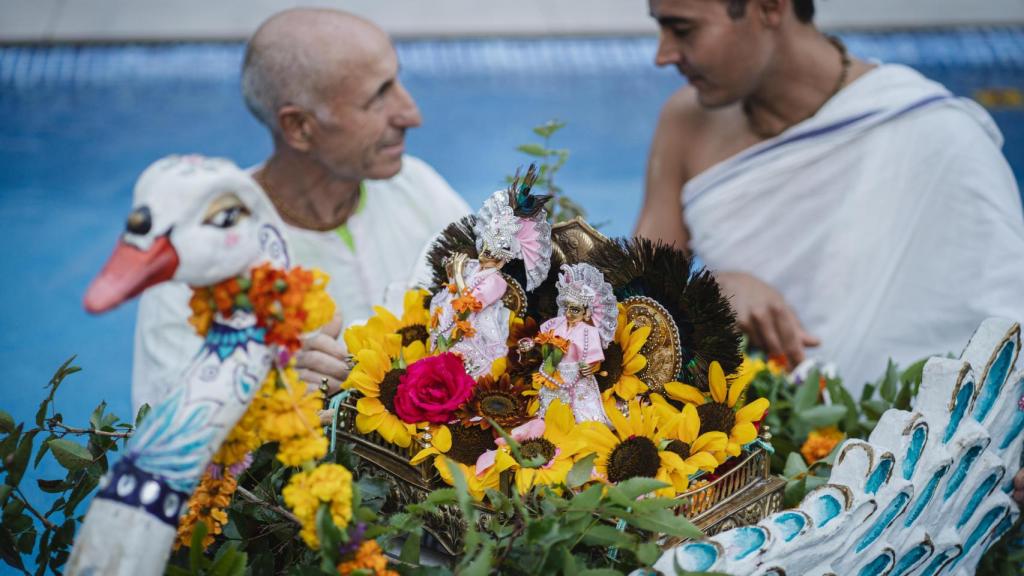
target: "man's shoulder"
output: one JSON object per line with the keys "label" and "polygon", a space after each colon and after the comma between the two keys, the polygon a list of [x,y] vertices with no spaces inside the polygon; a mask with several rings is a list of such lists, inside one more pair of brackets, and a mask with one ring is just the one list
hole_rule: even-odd
{"label": "man's shoulder", "polygon": [[704,107],[700,102],[696,90],[688,85],[676,91],[664,104],[659,121],[659,130],[669,130],[672,134],[667,140],[676,158],[684,164],[686,173],[692,176],[701,173],[710,166],[739,151],[738,145],[749,137],[745,130],[745,119],[739,104],[713,108]]}

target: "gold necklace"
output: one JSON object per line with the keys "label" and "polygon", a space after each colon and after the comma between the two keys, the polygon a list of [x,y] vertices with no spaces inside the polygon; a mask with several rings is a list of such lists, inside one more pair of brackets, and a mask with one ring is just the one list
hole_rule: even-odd
{"label": "gold necklace", "polygon": [[326,224],[315,222],[291,210],[285,203],[275,196],[262,171],[253,176],[264,191],[279,214],[292,224],[300,228],[322,232],[334,230],[344,225],[354,212],[359,200],[364,193],[364,187],[361,181],[354,201],[343,211],[342,216],[334,222]]}
{"label": "gold necklace", "polygon": [[763,139],[768,139],[777,136],[793,125],[800,123],[815,115],[818,111],[842,89],[848,78],[852,62],[844,43],[838,37],[831,35],[825,35],[825,37],[839,52],[841,64],[841,71],[835,85],[829,95],[821,105],[807,116],[801,120],[783,128],[776,132],[770,132],[762,129],[753,122],[750,113],[749,103],[744,102],[743,109],[750,121],[748,123],[755,135]]}

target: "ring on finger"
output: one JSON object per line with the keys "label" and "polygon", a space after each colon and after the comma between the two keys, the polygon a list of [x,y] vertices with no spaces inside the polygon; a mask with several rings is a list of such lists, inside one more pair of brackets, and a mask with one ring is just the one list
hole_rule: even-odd
{"label": "ring on finger", "polygon": [[327,394],[329,390],[329,381],[328,377],[323,377],[320,384],[319,389],[322,393]]}

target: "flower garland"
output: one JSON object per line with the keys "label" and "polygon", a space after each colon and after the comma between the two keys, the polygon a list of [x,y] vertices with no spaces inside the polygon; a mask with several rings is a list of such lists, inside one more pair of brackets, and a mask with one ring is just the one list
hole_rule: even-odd
{"label": "flower garland", "polygon": [[285,271],[264,263],[252,269],[249,275],[229,279],[213,286],[194,288],[190,304],[192,314],[189,321],[201,337],[207,335],[216,311],[226,317],[239,310],[251,311],[256,317],[258,326],[266,328],[266,344],[279,346],[294,354],[301,346],[300,336],[327,323],[333,315],[335,307],[333,301],[326,291],[328,275],[316,269],[306,270],[298,267]]}
{"label": "flower garland", "polygon": [[237,478],[251,463],[253,451],[266,443],[277,442],[276,458],[286,467],[307,466],[311,469],[293,475],[281,494],[302,524],[300,535],[311,548],[318,548],[315,514],[320,502],[328,503],[335,523],[342,529],[351,517],[352,475],[341,465],[327,463],[313,469],[313,463],[326,455],[329,443],[320,425],[319,414],[322,401],[317,391],[308,388],[294,368],[294,354],[301,346],[300,334],[315,330],[328,322],[334,313],[334,303],[326,292],[328,276],[321,271],[296,268],[286,271],[263,264],[251,270],[250,275],[233,278],[210,287],[195,288],[190,304],[193,313],[189,320],[201,337],[207,335],[216,313],[228,317],[237,311],[246,311],[255,315],[258,326],[266,329],[266,344],[280,347],[282,366],[269,371],[246,412],[230,432],[213,459],[180,524],[177,546],[190,546],[195,525],[202,520],[211,530],[203,541],[204,550],[227,521],[226,509],[237,486]]}

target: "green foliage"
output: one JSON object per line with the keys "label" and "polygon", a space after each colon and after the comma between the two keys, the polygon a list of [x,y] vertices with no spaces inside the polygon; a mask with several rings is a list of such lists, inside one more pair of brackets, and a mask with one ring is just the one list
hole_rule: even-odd
{"label": "green foliage", "polygon": [[[78,428],[66,425],[56,405],[56,396],[68,376],[80,371],[72,357],[62,364],[44,388],[47,392],[37,411],[31,427],[26,423],[16,423],[9,413],[0,411],[0,472],[4,477],[4,484],[0,488],[0,506],[4,510],[0,527],[0,560],[20,571],[39,575],[60,573],[69,556],[76,528],[85,512],[78,507],[96,488],[100,478],[108,469],[107,453],[118,450],[131,433],[133,425],[122,421],[115,415],[106,413],[106,406],[102,402],[91,415],[88,427]],[[66,471],[63,477],[36,480],[36,484],[46,498],[48,505],[38,509],[28,501],[21,487],[30,464],[36,470],[48,454]],[[26,565],[23,556],[34,557],[35,566]]]}
{"label": "green foliage", "polygon": [[[550,211],[550,217],[554,223],[567,221],[577,217],[585,218],[586,214],[582,206],[564,194],[564,190],[555,184],[555,176],[568,160],[570,152],[566,149],[555,149],[550,146],[550,141],[554,134],[565,127],[566,123],[555,120],[551,120],[532,129],[533,133],[542,139],[542,143],[531,143],[523,144],[517,147],[518,151],[530,157],[538,166],[538,176],[533,188],[538,192],[543,189],[553,197],[548,206]],[[507,182],[512,183],[513,177],[509,176]]]}
{"label": "green foliage", "polygon": [[[482,509],[469,498],[465,479],[456,465],[449,465],[455,488],[436,490],[424,502],[408,506],[404,512],[389,518],[394,538],[407,537],[401,560],[418,564],[418,544],[421,527],[432,517],[454,508],[466,522],[467,529],[463,539],[465,552],[452,569],[459,575],[483,575],[495,573],[514,575],[539,574],[623,574],[651,564],[660,556],[660,550],[654,542],[656,534],[685,538],[701,537],[702,533],[686,519],[673,513],[679,502],[651,496],[653,492],[666,485],[650,478],[636,478],[614,486],[590,485],[577,492],[557,492],[545,486],[524,495],[513,489],[509,495],[494,491],[487,492],[488,509]],[[407,573],[428,574],[448,574],[448,568],[438,567]],[[589,457],[581,467],[589,477],[593,459]],[[409,540],[418,542],[410,547]]]}

